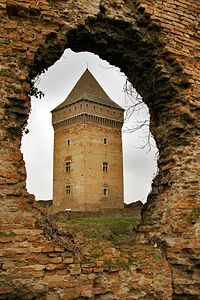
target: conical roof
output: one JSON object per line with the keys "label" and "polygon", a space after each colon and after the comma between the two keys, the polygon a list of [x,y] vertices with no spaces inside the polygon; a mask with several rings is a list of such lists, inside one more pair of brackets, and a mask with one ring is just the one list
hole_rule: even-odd
{"label": "conical roof", "polygon": [[52,110],[54,111],[73,103],[79,100],[84,99],[101,104],[120,109],[122,109],[122,108],[109,98],[109,97],[105,92],[97,81],[88,69],[86,69],[72,90],[64,101],[59,105],[55,108]]}

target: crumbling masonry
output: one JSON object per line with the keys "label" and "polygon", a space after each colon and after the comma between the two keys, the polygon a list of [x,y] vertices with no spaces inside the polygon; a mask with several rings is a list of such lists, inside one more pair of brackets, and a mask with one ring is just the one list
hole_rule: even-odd
{"label": "crumbling masonry", "polygon": [[[1,219],[0,240],[1,244],[0,255],[0,299],[149,299],[199,299],[200,291],[200,205],[199,201],[200,147],[199,133],[200,55],[200,1],[190,0],[96,0],[92,1],[36,0],[0,0],[1,15],[0,22],[1,87],[0,114],[1,118],[0,135],[1,146],[0,191],[0,209]],[[30,109],[31,80],[54,63],[68,46],[75,51],[89,51],[97,54],[122,70],[143,98],[150,110],[151,120],[151,129],[159,149],[159,173],[153,184],[153,189],[143,210],[142,223],[134,238],[134,242],[120,250],[109,243],[95,245],[85,241],[76,240],[71,236],[58,231],[47,216],[41,216],[33,197],[26,192],[26,170],[20,150],[22,130],[27,120]]]}

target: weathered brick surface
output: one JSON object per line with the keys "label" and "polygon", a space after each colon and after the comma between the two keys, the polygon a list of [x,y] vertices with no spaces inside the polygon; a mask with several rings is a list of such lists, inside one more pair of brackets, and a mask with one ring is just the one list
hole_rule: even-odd
{"label": "weathered brick surface", "polygon": [[[199,252],[200,247],[199,202],[199,163],[200,159],[199,126],[200,58],[200,28],[199,24],[200,4],[193,0],[142,0],[126,1],[118,0],[72,1],[0,0],[1,13],[0,44],[1,67],[0,134],[1,145],[0,152],[1,165],[0,172],[0,181],[1,245],[1,299],[31,299],[32,295],[39,299],[78,299],[82,297],[94,299],[100,295],[101,299],[199,299]],[[151,129],[160,152],[159,165],[160,171],[153,184],[153,190],[143,211],[143,221],[137,238],[140,250],[130,245],[129,249],[136,261],[132,260],[127,269],[109,263],[105,264],[104,256],[103,272],[96,272],[98,265],[86,267],[91,273],[87,273],[73,274],[75,269],[62,262],[64,252],[52,252],[49,238],[43,236],[34,228],[40,212],[34,207],[33,197],[27,194],[25,184],[26,173],[22,155],[20,151],[22,129],[27,120],[30,109],[30,100],[28,94],[30,90],[30,80],[40,72],[54,63],[61,55],[67,46],[76,51],[90,50],[120,68],[128,77],[149,107],[151,116]],[[81,264],[82,255],[80,251],[73,255],[75,264]],[[97,259],[91,248],[89,264]],[[113,259],[108,253],[113,251],[104,244],[109,261]],[[162,257],[157,265],[160,249],[162,249]],[[49,248],[49,253],[41,250]],[[152,264],[152,256],[157,259]],[[143,243],[150,242],[152,246]],[[127,254],[121,253],[122,258]],[[9,242],[11,236],[13,241]]]}
{"label": "weathered brick surface", "polygon": [[[95,299],[96,295],[101,295],[107,299],[136,299],[135,295],[142,295],[141,291],[145,285],[144,295],[151,295],[152,299],[171,299],[172,292],[171,281],[171,272],[170,267],[160,249],[156,249],[149,245],[144,246],[139,244],[135,241],[131,247],[126,247],[115,249],[111,243],[105,242],[93,241],[93,243],[86,241],[82,241],[81,246],[78,243],[74,244],[76,251],[72,253],[66,250],[61,254],[55,252],[51,258],[52,252],[38,252],[33,248],[37,246],[32,242],[28,242],[28,236],[23,236],[26,240],[24,246],[26,251],[21,251],[23,244],[17,241],[17,236],[13,234],[9,243],[6,248],[1,248],[1,278],[0,299],[28,299],[51,299],[52,290],[55,299],[79,299],[83,297]],[[37,240],[40,245],[49,244],[45,237],[38,235]],[[16,249],[21,249],[17,253]]]}
{"label": "weathered brick surface", "polygon": [[[69,207],[73,211],[98,211],[98,209],[118,209],[123,208],[123,178],[121,129],[105,128],[107,127],[99,124],[82,123],[69,126],[71,128],[57,128],[54,132],[54,182],[53,203],[51,208],[53,212],[62,211]],[[109,161],[109,168],[108,172],[102,172],[102,165],[103,161]],[[108,197],[103,197],[103,187],[106,182],[109,188]],[[64,162],[70,160],[71,162],[71,171],[66,173]],[[71,183],[71,191],[70,195],[66,196],[65,185]],[[66,137],[70,137],[72,145],[68,146],[66,145]],[[102,144],[105,136],[109,141],[108,145]],[[78,115],[77,109],[75,114]],[[94,104],[89,104],[93,107]]]}

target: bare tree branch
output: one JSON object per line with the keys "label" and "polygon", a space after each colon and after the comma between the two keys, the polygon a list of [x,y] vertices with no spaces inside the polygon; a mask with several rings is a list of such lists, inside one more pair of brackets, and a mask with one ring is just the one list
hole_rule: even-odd
{"label": "bare tree branch", "polygon": [[[143,101],[142,98],[133,87],[131,83],[128,82],[127,78],[123,89],[123,90],[125,94],[125,121],[124,132],[129,133],[131,133],[139,130],[143,134],[142,138],[144,139],[144,144],[140,147],[137,148],[143,149],[147,148],[148,151],[151,151],[152,145],[152,135],[150,131],[150,120],[148,107],[146,105]],[[135,118],[135,122],[131,122],[131,118],[134,114]],[[125,125],[129,122],[128,126]]]}

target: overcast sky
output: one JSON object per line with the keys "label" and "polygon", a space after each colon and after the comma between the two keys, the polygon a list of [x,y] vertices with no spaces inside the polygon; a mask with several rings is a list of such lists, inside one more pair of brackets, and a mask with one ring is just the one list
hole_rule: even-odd
{"label": "overcast sky", "polygon": [[[37,200],[45,200],[52,199],[53,165],[53,129],[51,123],[51,115],[50,111],[63,101],[67,96],[88,65],[88,67],[91,72],[111,99],[123,107],[127,106],[123,89],[125,83],[126,77],[119,69],[108,64],[108,62],[102,60],[96,55],[87,52],[75,53],[68,49],[64,53],[60,60],[55,63],[46,73],[41,75],[37,84],[38,89],[45,93],[45,97],[41,99],[32,98],[32,110],[29,118],[28,125],[29,133],[24,135],[22,141],[22,148],[27,171],[27,188],[30,193],[34,193]],[[144,117],[144,111],[133,115],[125,124],[122,137],[123,145],[124,181],[124,201],[128,203],[139,200],[145,202],[148,194],[150,192],[153,175],[156,171],[156,164],[155,153],[158,151],[154,145],[149,153],[148,148],[140,149],[146,142],[145,138],[146,134],[142,131],[138,131],[133,133],[127,133],[125,128],[131,128],[132,124]]]}

